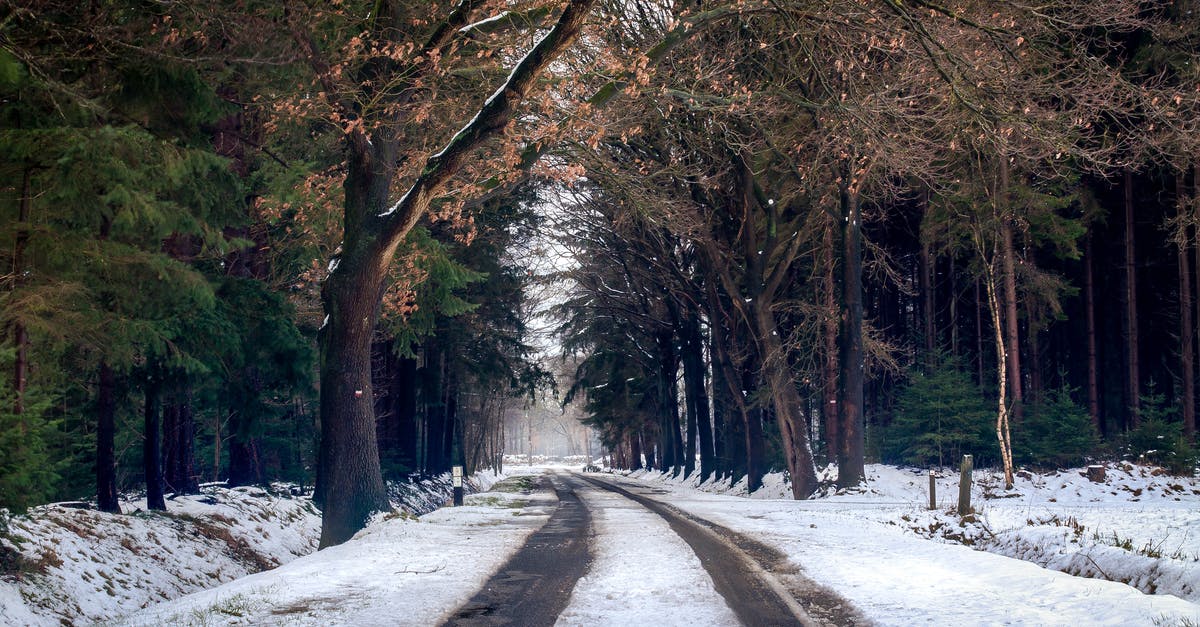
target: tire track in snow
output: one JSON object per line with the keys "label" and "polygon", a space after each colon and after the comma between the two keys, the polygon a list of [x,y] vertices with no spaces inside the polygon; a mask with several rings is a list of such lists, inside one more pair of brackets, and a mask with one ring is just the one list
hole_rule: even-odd
{"label": "tire track in snow", "polygon": [[712,577],[715,585],[745,625],[863,625],[870,624],[853,605],[832,591],[802,576],[783,554],[753,539],[706,520],[695,517],[659,501],[589,476],[582,477],[590,483],[635,501],[665,519],[674,531],[690,545]]}
{"label": "tire track in snow", "polygon": [[592,539],[594,559],[590,570],[578,583],[567,607],[559,617],[557,625],[564,627],[570,626],[685,625],[691,627],[736,625],[739,620],[714,585],[701,560],[683,539],[678,536],[663,519],[640,504],[612,492],[581,484],[578,493],[592,513],[594,533]]}

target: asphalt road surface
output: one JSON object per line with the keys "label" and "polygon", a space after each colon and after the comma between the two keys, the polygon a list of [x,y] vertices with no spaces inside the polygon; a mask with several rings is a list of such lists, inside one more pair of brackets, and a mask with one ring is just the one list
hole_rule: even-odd
{"label": "asphalt road surface", "polygon": [[452,626],[490,626],[499,625],[552,626],[568,602],[576,582],[586,573],[591,562],[591,516],[576,492],[603,489],[623,496],[662,517],[679,537],[691,547],[727,604],[742,623],[749,626],[798,625],[858,625],[867,623],[847,601],[803,576],[783,555],[763,544],[711,522],[690,516],[653,497],[651,490],[617,485],[598,476],[558,473],[542,476],[543,487],[552,487],[560,503],[545,525],[531,535],[523,547],[492,577],[476,595],[444,624]]}

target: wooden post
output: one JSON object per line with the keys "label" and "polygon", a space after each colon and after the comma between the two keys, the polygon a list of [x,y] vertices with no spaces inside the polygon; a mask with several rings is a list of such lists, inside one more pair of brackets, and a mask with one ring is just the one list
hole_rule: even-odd
{"label": "wooden post", "polygon": [[960,471],[959,499],[957,511],[959,516],[965,516],[971,513],[971,506],[970,502],[971,494],[971,487],[973,464],[973,455],[964,455],[962,461]]}
{"label": "wooden post", "polygon": [[932,510],[936,509],[936,479],[934,470],[929,470],[929,509]]}

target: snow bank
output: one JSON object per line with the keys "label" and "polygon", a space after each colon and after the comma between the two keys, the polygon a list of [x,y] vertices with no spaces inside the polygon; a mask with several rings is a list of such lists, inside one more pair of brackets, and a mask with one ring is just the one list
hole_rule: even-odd
{"label": "snow bank", "polygon": [[[438,509],[419,518],[406,514],[383,516],[347,542],[295,560],[272,571],[256,574],[149,608],[115,621],[116,625],[253,625],[276,624],[301,625],[437,625],[469,598],[548,517],[556,504],[552,493],[488,492],[468,496],[464,507]],[[490,487],[497,477],[491,476],[479,482]]]}
{"label": "snow bank", "polygon": [[[1106,481],[1099,483],[1088,481],[1084,468],[1046,473],[1020,472],[1012,490],[1004,490],[1002,475],[992,470],[976,470],[973,476],[972,504],[976,512],[974,520],[963,521],[954,513],[958,492],[958,472],[947,468],[935,473],[938,509],[928,510],[928,470],[867,465],[868,485],[849,490],[837,490],[827,484],[811,503],[825,511],[838,510],[850,517],[900,528],[921,537],[1002,555],[1073,575],[1127,584],[1146,594],[1170,595],[1200,603],[1200,480],[1193,477],[1175,477],[1156,467],[1119,463],[1106,465]],[[736,484],[714,480],[701,483],[697,474],[687,478],[646,470],[623,474],[639,482],[688,488],[708,493],[749,497],[756,500],[790,500],[790,487],[781,472],[765,476],[763,487],[748,496],[744,479]],[[822,470],[822,481],[836,479],[836,467]]]}
{"label": "snow bank", "polygon": [[[122,501],[123,516],[56,503],[31,509],[27,514],[8,518],[8,533],[0,533],[0,557],[9,556],[12,563],[0,579],[0,625],[72,624],[98,622],[285,564],[316,550],[320,533],[320,515],[309,497],[293,486],[278,484],[268,490],[258,487],[226,488],[219,484],[208,484],[199,495],[183,495],[167,500],[167,512],[146,512],[145,499]],[[450,474],[430,479],[389,484],[390,495],[397,509],[412,515],[426,514],[448,503],[452,494]],[[500,477],[490,471],[471,476],[466,487],[468,493],[490,488]]]}
{"label": "snow bank", "polygon": [[54,504],[38,507],[8,520],[8,533],[0,537],[0,546],[20,553],[25,568],[0,580],[0,622],[7,624],[70,624],[102,621],[129,611],[274,567],[315,550],[320,526],[319,515],[307,497],[294,496],[287,490],[267,492],[259,488],[226,488],[208,485],[200,495],[181,496],[167,501],[168,512],[145,512],[145,500],[121,503],[128,515],[117,515]]}

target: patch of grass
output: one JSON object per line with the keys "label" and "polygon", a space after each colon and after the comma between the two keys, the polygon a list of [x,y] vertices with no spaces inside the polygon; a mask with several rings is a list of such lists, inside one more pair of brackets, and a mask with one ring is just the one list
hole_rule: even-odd
{"label": "patch of grass", "polygon": [[515,477],[510,477],[493,485],[490,491],[495,492],[526,493],[533,491],[536,487],[537,477],[529,475],[523,475]]}
{"label": "patch of grass", "polygon": [[272,569],[280,565],[271,559],[259,553],[244,539],[234,537],[228,528],[218,523],[233,524],[233,520],[226,517],[212,517],[218,522],[212,522],[206,519],[185,514],[175,515],[180,520],[190,523],[197,533],[205,537],[224,543],[227,548],[226,553],[239,562],[245,565],[253,573]]}

